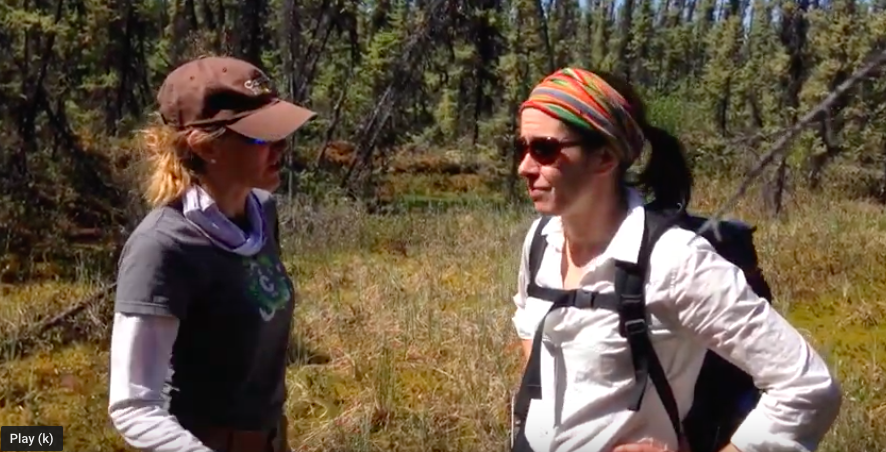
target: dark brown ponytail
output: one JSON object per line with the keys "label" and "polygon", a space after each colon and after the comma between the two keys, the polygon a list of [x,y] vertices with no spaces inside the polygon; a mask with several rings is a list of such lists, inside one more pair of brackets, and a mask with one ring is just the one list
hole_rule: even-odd
{"label": "dark brown ponytail", "polygon": [[693,178],[681,143],[678,138],[666,131],[648,123],[644,103],[632,86],[622,78],[606,72],[594,72],[622,95],[632,107],[634,118],[641,127],[647,140],[651,146],[651,154],[645,167],[639,175],[637,183],[646,194],[652,194],[654,198],[653,203],[657,206],[665,207],[688,206],[691,196]]}
{"label": "dark brown ponytail", "polygon": [[646,192],[654,194],[654,201],[656,205],[671,207],[679,205],[686,208],[690,202],[693,178],[684,153],[682,144],[677,137],[662,129],[652,125],[644,124],[643,131],[651,147],[651,153],[644,170],[640,173],[638,183],[644,188]]}

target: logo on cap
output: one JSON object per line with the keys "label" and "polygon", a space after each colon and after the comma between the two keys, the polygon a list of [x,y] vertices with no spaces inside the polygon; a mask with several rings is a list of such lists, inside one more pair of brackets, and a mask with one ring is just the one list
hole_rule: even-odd
{"label": "logo on cap", "polygon": [[244,83],[244,87],[249,90],[255,95],[271,94],[273,90],[271,86],[271,81],[264,74],[254,79],[249,80]]}

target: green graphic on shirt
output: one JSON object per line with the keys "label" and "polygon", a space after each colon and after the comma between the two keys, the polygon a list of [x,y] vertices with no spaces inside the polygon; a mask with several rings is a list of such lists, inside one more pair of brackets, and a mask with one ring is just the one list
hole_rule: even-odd
{"label": "green graphic on shirt", "polygon": [[253,259],[244,260],[247,272],[247,291],[257,305],[263,321],[269,321],[273,318],[276,311],[284,307],[291,297],[291,293],[284,267],[280,261],[263,254]]}

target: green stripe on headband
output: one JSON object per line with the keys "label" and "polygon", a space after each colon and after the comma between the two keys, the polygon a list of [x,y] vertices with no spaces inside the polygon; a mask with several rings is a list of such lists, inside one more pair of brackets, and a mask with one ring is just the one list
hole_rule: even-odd
{"label": "green stripe on headband", "polygon": [[569,110],[557,105],[544,102],[539,102],[544,105],[561,120],[568,123],[576,128],[590,132],[595,132],[596,130],[587,120]]}

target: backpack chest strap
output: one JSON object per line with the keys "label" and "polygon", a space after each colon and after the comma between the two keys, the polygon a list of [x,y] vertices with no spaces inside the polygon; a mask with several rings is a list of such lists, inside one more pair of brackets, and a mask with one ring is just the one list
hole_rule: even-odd
{"label": "backpack chest strap", "polygon": [[527,296],[548,301],[553,303],[548,312],[549,313],[555,309],[569,307],[573,307],[581,309],[599,309],[617,310],[618,302],[617,298],[614,293],[602,294],[597,292],[580,289],[567,290],[541,287],[531,282],[527,289]]}

